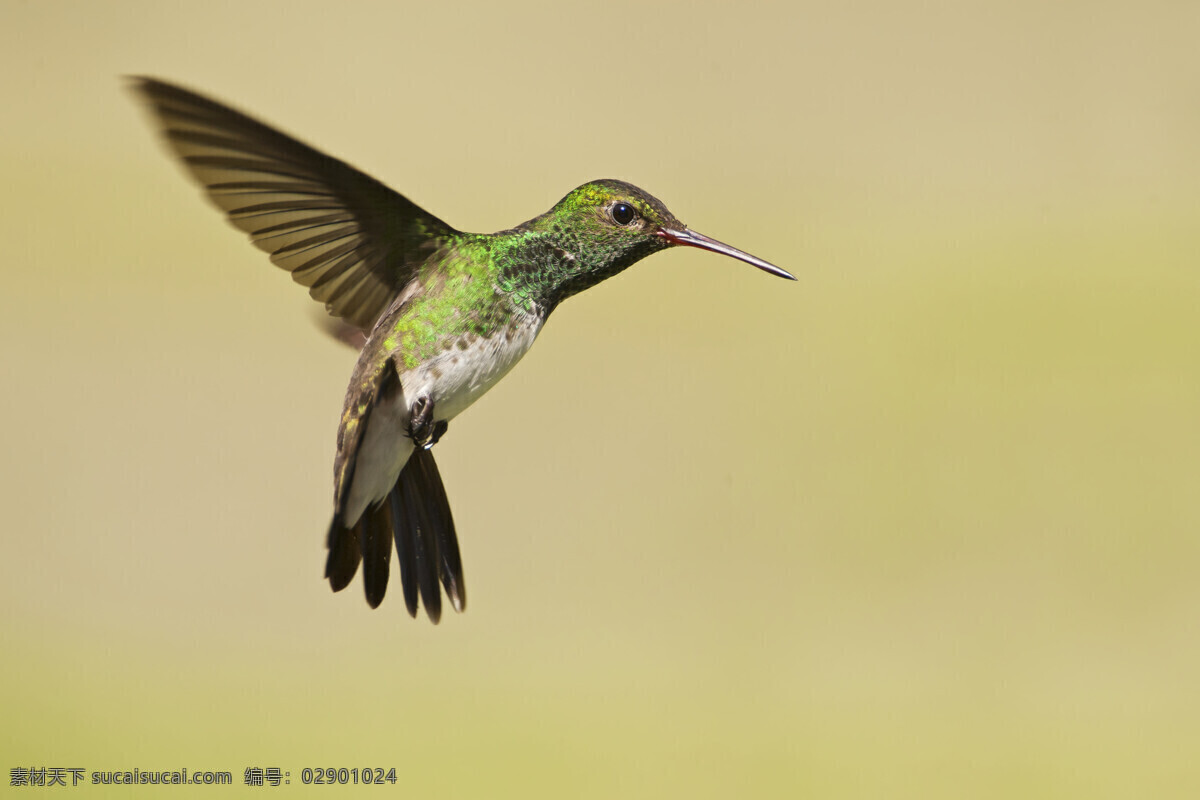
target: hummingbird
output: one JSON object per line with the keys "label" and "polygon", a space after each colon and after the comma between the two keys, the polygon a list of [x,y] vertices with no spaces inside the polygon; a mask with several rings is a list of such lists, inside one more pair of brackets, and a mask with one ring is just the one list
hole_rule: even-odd
{"label": "hummingbird", "polygon": [[573,189],[548,211],[510,229],[484,235],[457,230],[367,174],[241,112],[177,85],[149,77],[131,78],[131,88],[147,106],[167,146],[227,218],[343,324],[365,336],[348,388],[336,439],[332,520],[328,530],[325,575],[335,593],[348,586],[362,563],[366,600],[375,609],[385,597],[394,542],[406,609],[415,619],[419,600],[433,624],[441,619],[442,588],[455,611],[464,610],[466,594],[456,528],[432,449],[447,431],[448,423],[497,383],[528,351],[551,313],[566,299],[622,271],[647,256],[673,246],[689,246],[729,256],[785,279],[796,279],[775,265],[685,227],[654,195],[615,179],[594,180]]}

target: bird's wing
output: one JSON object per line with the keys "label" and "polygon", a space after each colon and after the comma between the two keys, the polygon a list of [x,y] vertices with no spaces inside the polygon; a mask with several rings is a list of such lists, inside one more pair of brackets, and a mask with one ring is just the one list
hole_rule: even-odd
{"label": "bird's wing", "polygon": [[375,179],[268,126],[219,103],[172,84],[149,78],[134,78],[132,87],[147,103],[162,130],[166,142],[219,208],[282,268],[287,270],[334,314],[368,331],[428,258],[454,238],[457,231]]}

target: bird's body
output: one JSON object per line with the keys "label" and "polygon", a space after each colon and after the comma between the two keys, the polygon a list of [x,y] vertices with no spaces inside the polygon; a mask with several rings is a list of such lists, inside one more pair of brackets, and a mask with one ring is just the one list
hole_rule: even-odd
{"label": "bird's body", "polygon": [[[356,521],[369,504],[387,496],[413,448],[410,430],[409,400],[425,396],[434,408],[434,422],[449,422],[492,387],[528,352],[546,317],[539,307],[521,308],[510,296],[496,292],[487,261],[451,256],[423,282],[418,276],[406,296],[401,296],[380,319],[368,337],[355,368],[339,432],[338,466],[339,486],[346,484],[343,517]],[[351,455],[353,436],[363,414],[361,398],[381,382],[381,371],[390,363],[398,373],[400,392],[386,402],[375,396],[370,404],[370,425],[357,436],[356,474],[361,476],[351,484],[339,477]],[[466,248],[481,248],[482,244],[472,242]]]}
{"label": "bird's body", "polygon": [[406,605],[415,616],[419,596],[435,623],[440,615],[440,582],[457,611],[466,603],[454,523],[431,450],[452,420],[499,381],[530,348],[551,312],[565,299],[613,275],[653,252],[681,243],[733,256],[781,277],[792,277],[775,266],[685,228],[658,200],[633,185],[613,180],[592,181],[573,190],[549,211],[514,228],[492,234],[461,233],[368,176],[230,108],[176,86],[151,79],[138,79],[135,86],[160,122],[167,141],[218,206],[331,312],[368,334],[351,378],[337,438],[333,521],[329,531],[326,575],[336,592],[348,584],[362,562],[368,603],[376,607],[386,591],[393,540],[396,546]]}

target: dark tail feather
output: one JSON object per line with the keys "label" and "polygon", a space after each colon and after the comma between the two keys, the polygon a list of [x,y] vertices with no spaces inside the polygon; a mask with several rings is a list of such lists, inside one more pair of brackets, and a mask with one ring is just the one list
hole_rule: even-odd
{"label": "dark tail feather", "polygon": [[329,581],[333,591],[340,591],[348,585],[356,573],[361,558],[358,525],[348,528],[342,524],[340,516],[335,514],[328,533],[327,546],[329,550],[325,571],[325,576]]}
{"label": "dark tail feather", "polygon": [[440,559],[440,576],[447,595],[456,612],[462,612],[465,607],[465,588],[461,558],[451,511],[442,480],[431,450],[419,449],[410,459],[409,466],[415,468],[419,494],[423,498],[429,521],[437,541],[437,547]]}
{"label": "dark tail feather", "polygon": [[403,502],[402,492],[399,481],[390,493],[388,499],[390,507],[397,555],[400,565],[401,581],[405,603],[410,616],[416,617],[418,605],[418,584],[416,574],[416,557],[414,544],[416,533]]}
{"label": "dark tail feather", "polygon": [[440,620],[441,610],[441,590],[439,586],[439,564],[437,539],[433,532],[426,508],[427,500],[420,493],[412,458],[401,472],[398,482],[402,495],[415,556],[415,571],[422,602],[431,621],[436,624]]}
{"label": "dark tail feather", "polygon": [[364,587],[367,601],[372,608],[376,608],[383,600],[387,587],[392,546],[392,522],[389,503],[383,502],[365,512],[360,523],[364,581]]}
{"label": "dark tail feather", "polygon": [[460,613],[465,607],[465,587],[460,553],[451,511],[438,468],[429,449],[416,449],[404,467],[386,501],[366,511],[354,526],[344,527],[338,514],[333,517],[328,538],[329,551],[325,573],[334,591],[339,591],[352,581],[361,560],[363,564],[365,597],[372,608],[380,605],[386,593],[393,540],[400,566],[400,576],[406,608],[411,616],[416,617],[419,602],[423,604],[431,621],[439,622],[442,608],[441,587],[445,590],[452,607]]}

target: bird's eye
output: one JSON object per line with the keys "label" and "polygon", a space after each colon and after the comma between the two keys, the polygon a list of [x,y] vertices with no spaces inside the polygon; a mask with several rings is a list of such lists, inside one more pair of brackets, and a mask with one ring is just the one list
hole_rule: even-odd
{"label": "bird's eye", "polygon": [[636,212],[631,205],[622,202],[614,205],[611,210],[611,215],[614,221],[620,225],[628,225],[633,221],[636,216]]}

